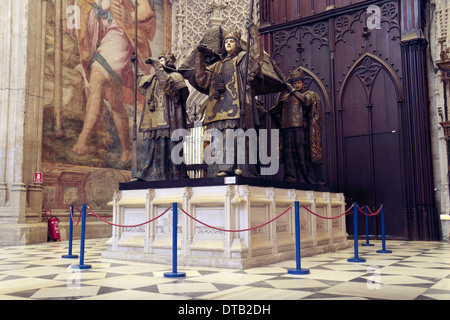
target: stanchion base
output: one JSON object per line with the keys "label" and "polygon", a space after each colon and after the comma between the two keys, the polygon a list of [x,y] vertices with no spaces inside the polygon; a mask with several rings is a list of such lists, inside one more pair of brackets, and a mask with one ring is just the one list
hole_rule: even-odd
{"label": "stanchion base", "polygon": [[388,250],[379,250],[375,252],[379,253],[392,253],[392,251]]}
{"label": "stanchion base", "polygon": [[310,270],[308,269],[288,269],[288,274],[297,275],[301,275],[310,274]]}
{"label": "stanchion base", "polygon": [[351,259],[347,259],[348,262],[357,263],[367,262],[366,261],[366,259],[360,258],[355,258]]}
{"label": "stanchion base", "polygon": [[78,269],[83,270],[92,268],[92,266],[90,265],[72,265],[73,270],[74,269]]}
{"label": "stanchion base", "polygon": [[78,258],[78,255],[63,255],[62,258],[67,259],[71,259]]}
{"label": "stanchion base", "polygon": [[164,277],[173,278],[179,278],[187,276],[185,272],[175,272],[177,273],[171,272],[166,272],[165,274],[164,272]]}
{"label": "stanchion base", "polygon": [[366,247],[369,246],[371,247],[375,245],[373,244],[369,244],[365,243],[367,244],[362,244],[360,245]]}

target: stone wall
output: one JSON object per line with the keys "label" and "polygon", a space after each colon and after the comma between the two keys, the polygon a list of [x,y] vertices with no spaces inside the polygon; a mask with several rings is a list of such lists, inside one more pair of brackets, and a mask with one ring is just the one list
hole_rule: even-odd
{"label": "stone wall", "polygon": [[[450,12],[450,1],[446,0],[431,0],[427,8],[428,15],[427,19],[429,23],[426,31],[426,35],[429,41],[429,66],[428,71],[429,87],[431,134],[432,139],[433,157],[434,180],[436,200],[441,217],[450,215],[450,202],[448,152],[444,129],[441,123],[450,119],[450,111],[445,109],[445,103],[446,95],[448,100],[450,96],[449,86],[447,84],[447,94],[444,89],[443,72],[440,68],[441,59],[441,51],[450,48],[449,16]],[[442,225],[442,235],[444,239],[448,239],[448,230],[445,234],[445,221],[441,219]]]}

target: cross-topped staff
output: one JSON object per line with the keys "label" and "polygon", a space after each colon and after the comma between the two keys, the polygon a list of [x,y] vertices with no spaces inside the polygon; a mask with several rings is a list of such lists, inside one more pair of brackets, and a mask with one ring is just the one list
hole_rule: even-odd
{"label": "cross-topped staff", "polygon": [[138,1],[136,0],[135,3],[135,45],[135,51],[132,57],[133,68],[134,74],[134,112],[133,125],[132,148],[132,179],[135,179],[137,175],[137,102],[137,97],[138,85],[137,81],[138,65],[138,47],[137,49],[138,43]]}
{"label": "cross-topped staff", "polygon": [[[247,35],[247,55],[245,63],[244,72],[244,78],[241,95],[242,95],[242,101],[240,113],[240,127],[243,128],[244,118],[246,112],[245,107],[245,103],[246,91],[248,80],[249,58],[249,50],[251,37],[250,30],[248,30]],[[250,0],[250,12],[249,17],[250,21],[253,21],[254,0]]]}
{"label": "cross-topped staff", "polygon": [[[244,68],[244,78],[243,85],[241,91],[241,102],[240,106],[241,106],[239,122],[240,122],[240,128],[243,129],[244,122],[244,118],[246,115],[246,95],[248,80],[249,58],[249,53],[250,43],[251,37],[250,30],[247,30],[247,47],[246,51],[247,51],[245,63]],[[249,21],[253,21],[254,0],[250,0],[250,6]],[[237,167],[240,173],[242,174],[241,164],[237,163]]]}

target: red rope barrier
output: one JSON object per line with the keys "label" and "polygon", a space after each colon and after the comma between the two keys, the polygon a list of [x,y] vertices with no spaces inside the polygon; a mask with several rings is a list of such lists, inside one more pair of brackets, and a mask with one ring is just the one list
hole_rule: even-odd
{"label": "red rope barrier", "polygon": [[345,215],[346,215],[351,211],[354,206],[353,204],[347,211],[342,214],[335,217],[327,217],[321,216],[315,213],[306,207],[307,206],[301,206],[310,213],[320,218],[327,219],[336,219],[340,218]]}
{"label": "red rope barrier", "polygon": [[171,206],[165,211],[162,214],[151,220],[140,224],[135,225],[131,225],[127,226],[128,225],[122,225],[114,224],[103,219],[92,211],[92,210],[88,205],[87,208],[92,212],[87,214],[94,216],[100,220],[112,226],[120,227],[125,228],[133,228],[148,224],[158,219],[164,215],[172,208]]}
{"label": "red rope barrier", "polygon": [[373,213],[370,209],[371,208],[367,207],[369,212],[372,216],[375,216],[381,213],[382,207],[381,205],[377,212]]}
{"label": "red rope barrier", "polygon": [[[290,210],[292,209],[293,205],[291,205],[288,209],[275,218],[263,224],[256,227],[246,229],[238,230],[228,230],[215,227],[207,224],[195,218],[189,214],[180,207],[178,208],[190,218],[195,221],[209,228],[224,232],[236,233],[250,231],[260,228],[269,224],[280,218]],[[171,208],[171,206],[165,211],[162,214],[151,220],[140,224],[127,226],[125,225],[120,225],[109,222],[99,216],[88,206],[87,207],[91,213],[87,214],[94,216],[100,220],[110,225],[118,227],[128,228],[132,228],[141,226],[152,222],[158,219],[168,212]],[[350,215],[354,213],[349,213],[354,207],[354,203],[348,210],[341,214],[335,217],[326,217],[319,215],[315,213],[305,206],[302,206],[305,210],[314,215],[320,218],[325,219],[338,219],[346,215]],[[378,215],[381,211],[382,207],[375,213],[371,212],[369,208],[370,214],[367,214],[358,207],[359,211],[369,216],[373,216]],[[71,211],[71,217],[73,222],[73,214]],[[43,213],[46,215],[47,210]],[[76,210],[80,211],[79,209]],[[81,218],[81,211],[80,216]]]}
{"label": "red rope barrier", "polygon": [[198,220],[189,214],[181,208],[179,209],[189,217],[195,221],[207,227],[220,231],[232,233],[244,232],[254,230],[260,228],[273,222],[281,217],[285,214],[290,210],[292,209],[293,205],[291,205],[288,209],[281,214],[275,218],[259,226],[247,229],[239,230],[228,230],[214,227],[207,224]]}
{"label": "red rope barrier", "polygon": [[374,213],[374,212],[371,211],[369,207],[367,207],[367,208],[369,212],[370,213],[367,213],[364,211],[358,206],[358,211],[363,214],[369,216],[369,217],[378,215],[379,214],[380,214],[382,207],[382,205],[378,210],[378,211]]}
{"label": "red rope barrier", "polygon": [[80,222],[82,214],[81,210],[77,208],[74,208],[78,210],[80,214],[78,220],[76,224],[75,223],[73,215],[72,207],[70,211],[70,212],[70,217],[72,220],[73,224],[75,227],[78,226],[78,225]]}

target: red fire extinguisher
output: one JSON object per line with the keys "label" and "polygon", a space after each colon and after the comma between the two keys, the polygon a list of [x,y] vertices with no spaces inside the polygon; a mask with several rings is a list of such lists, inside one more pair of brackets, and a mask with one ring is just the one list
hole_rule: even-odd
{"label": "red fire extinguisher", "polygon": [[[47,219],[48,223],[48,239],[50,240],[57,241],[61,241],[60,237],[59,220],[57,217],[53,217],[50,209],[46,210],[45,209],[44,213]],[[49,219],[46,213],[48,210],[50,213],[50,217]]]}

